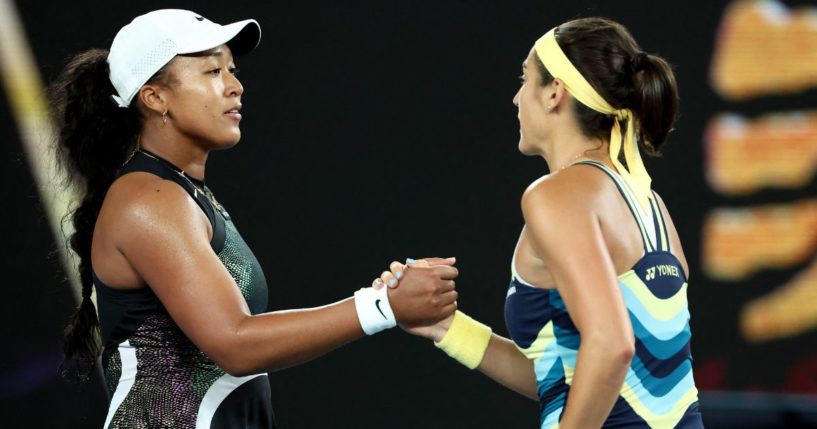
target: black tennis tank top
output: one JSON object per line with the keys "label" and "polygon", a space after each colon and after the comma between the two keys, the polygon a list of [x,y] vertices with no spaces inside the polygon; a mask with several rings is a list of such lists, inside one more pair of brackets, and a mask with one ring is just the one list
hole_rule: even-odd
{"label": "black tennis tank top", "polygon": [[[165,428],[275,428],[269,383],[266,373],[234,378],[211,360],[188,339],[176,324],[150,287],[136,290],[119,290],[107,286],[94,274],[103,347],[102,363],[110,401],[104,428],[160,427]],[[266,311],[268,293],[266,281],[259,263],[236,229],[229,214],[214,198],[204,183],[191,180],[173,165],[151,154],[137,151],[118,173],[117,178],[133,172],[146,172],[174,182],[181,186],[202,209],[211,223],[213,232],[211,247],[233,278],[253,314]]]}

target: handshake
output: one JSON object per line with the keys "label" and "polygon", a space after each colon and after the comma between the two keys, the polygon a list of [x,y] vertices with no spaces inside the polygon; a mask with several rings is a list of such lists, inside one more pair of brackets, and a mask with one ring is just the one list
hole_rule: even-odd
{"label": "handshake", "polygon": [[361,324],[365,333],[370,335],[399,324],[406,331],[438,342],[445,336],[457,306],[457,294],[454,280],[458,275],[458,271],[454,266],[455,258],[427,258],[418,260],[408,259],[405,264],[396,261],[391,263],[388,271],[384,271],[379,278],[375,279],[370,288],[364,288],[355,293],[355,304]]}

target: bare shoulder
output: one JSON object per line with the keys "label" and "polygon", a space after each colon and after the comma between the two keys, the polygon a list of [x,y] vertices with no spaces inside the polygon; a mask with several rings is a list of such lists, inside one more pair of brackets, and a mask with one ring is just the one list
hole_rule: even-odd
{"label": "bare shoulder", "polygon": [[128,235],[165,231],[169,229],[196,230],[203,226],[201,222],[191,222],[191,219],[198,219],[204,214],[184,189],[177,184],[148,173],[135,172],[125,175],[114,182],[109,190],[100,217],[100,221],[109,216],[117,218],[118,229],[119,234]]}
{"label": "bare shoulder", "polygon": [[609,180],[604,172],[595,167],[584,165],[577,165],[561,171],[541,177],[529,185],[523,194],[521,203],[523,212],[526,216],[534,212],[543,213],[551,213],[555,215],[563,215],[580,211],[595,211],[599,204],[601,198],[609,187]]}

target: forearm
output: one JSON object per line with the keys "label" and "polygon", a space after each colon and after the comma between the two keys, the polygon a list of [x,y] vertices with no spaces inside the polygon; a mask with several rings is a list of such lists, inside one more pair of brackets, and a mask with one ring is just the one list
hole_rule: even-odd
{"label": "forearm", "polygon": [[271,312],[244,318],[227,337],[219,349],[219,356],[213,356],[214,360],[230,373],[240,375],[281,369],[303,363],[327,353],[347,343],[364,336],[355,307],[354,298],[349,298],[332,304],[315,308]]}
{"label": "forearm", "polygon": [[[435,323],[448,316],[456,309],[456,293],[453,281],[458,273],[453,266],[437,266],[429,268],[418,268],[406,273],[403,279],[404,285],[400,290],[372,287],[358,289],[353,297],[328,305],[316,308],[274,312],[251,316],[239,289],[227,284],[211,284],[209,295],[190,288],[159,288],[159,297],[176,323],[193,343],[217,364],[233,376],[280,369],[311,360],[355,339],[394,327],[398,322],[413,325]],[[207,309],[198,312],[195,308]]]}
{"label": "forearm", "polygon": [[609,341],[587,341],[583,339],[578,354],[569,396],[560,425],[561,429],[586,428],[600,428],[608,417],[618,397],[632,357],[632,351],[630,347],[613,344]]}
{"label": "forearm", "polygon": [[[427,332],[418,331],[414,333],[426,336],[434,341],[436,345],[453,358],[470,368],[477,369],[481,372],[500,384],[531,399],[538,400],[538,395],[535,375],[532,363],[520,352],[512,341],[499,335],[490,332],[490,328],[461,313],[457,314],[429,328]],[[455,317],[458,323],[452,322]]]}
{"label": "forearm", "polygon": [[532,361],[523,355],[511,340],[493,333],[484,356],[477,369],[498,383],[522,395],[534,400],[538,400],[538,396],[535,373],[533,367]]}

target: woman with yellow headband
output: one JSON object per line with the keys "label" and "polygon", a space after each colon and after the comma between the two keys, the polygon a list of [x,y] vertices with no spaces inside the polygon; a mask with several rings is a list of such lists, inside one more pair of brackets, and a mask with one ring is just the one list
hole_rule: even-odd
{"label": "woman with yellow headband", "polygon": [[[703,428],[691,366],[689,316],[686,297],[688,268],[677,233],[662,201],[650,188],[650,179],[640,159],[639,148],[651,155],[658,154],[676,118],[678,103],[676,82],[670,65],[663,59],[643,52],[626,29],[619,24],[603,18],[574,19],[551,30],[536,42],[523,64],[523,82],[512,102],[518,106],[521,136],[518,149],[524,154],[542,156],[551,173],[529,185],[521,201],[525,223],[512,260],[512,277],[506,298],[505,317],[511,339],[504,338],[460,312],[432,327],[408,331],[434,340],[436,345],[469,368],[477,369],[507,387],[540,402],[540,428]],[[392,273],[402,272],[402,264],[392,263]],[[394,274],[385,272],[381,278],[389,284]]]}

